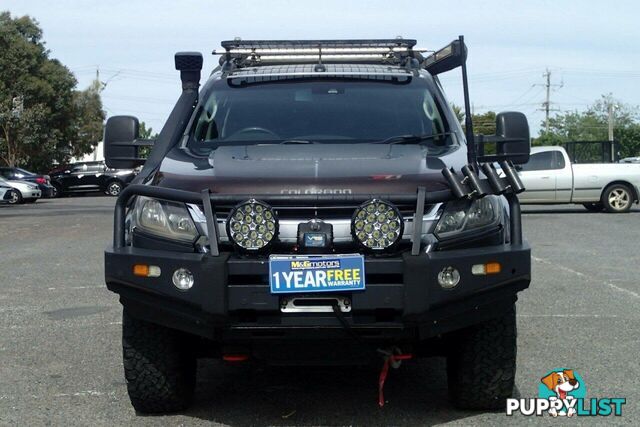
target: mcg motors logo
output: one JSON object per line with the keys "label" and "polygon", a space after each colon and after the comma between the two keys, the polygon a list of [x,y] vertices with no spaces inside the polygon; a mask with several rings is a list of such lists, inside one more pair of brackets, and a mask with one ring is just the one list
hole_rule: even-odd
{"label": "mcg motors logo", "polygon": [[626,402],[626,398],[592,398],[586,398],[586,386],[582,378],[575,370],[562,368],[549,371],[540,381],[538,392],[538,398],[507,399],[506,406],[506,415],[510,416],[517,413],[527,416],[542,416],[546,414],[553,417],[601,416],[622,416],[622,407]]}

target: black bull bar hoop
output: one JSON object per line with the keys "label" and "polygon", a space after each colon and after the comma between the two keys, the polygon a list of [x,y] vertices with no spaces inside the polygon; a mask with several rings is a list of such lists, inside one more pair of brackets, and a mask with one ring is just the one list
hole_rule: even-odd
{"label": "black bull bar hoop", "polygon": [[[384,200],[391,203],[406,204],[415,203],[414,224],[422,224],[425,204],[441,203],[463,199],[478,199],[490,194],[505,196],[509,204],[510,216],[511,243],[519,245],[522,241],[521,217],[520,206],[516,194],[525,190],[511,162],[500,162],[504,177],[499,177],[492,164],[483,164],[482,169],[487,179],[480,178],[472,166],[462,167],[462,176],[453,170],[443,169],[442,173],[449,184],[450,190],[427,192],[424,187],[418,187],[415,194],[312,194],[299,195],[281,194],[220,194],[212,193],[207,189],[195,192],[136,184],[126,187],[119,196],[115,205],[113,246],[116,250],[125,246],[125,229],[126,209],[132,196],[142,196],[171,201],[203,205],[210,246],[209,256],[219,256],[219,237],[215,206],[219,204],[235,204],[251,199],[258,199],[267,203],[282,206],[320,206],[361,203],[374,199]],[[422,227],[414,227],[412,238],[412,255],[420,255]]]}

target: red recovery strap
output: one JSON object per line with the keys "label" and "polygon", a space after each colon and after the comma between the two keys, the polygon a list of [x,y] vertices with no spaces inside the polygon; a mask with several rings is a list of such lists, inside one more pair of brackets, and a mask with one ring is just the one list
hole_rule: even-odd
{"label": "red recovery strap", "polygon": [[[394,369],[398,368],[403,360],[408,360],[413,358],[413,354],[401,354],[400,349],[396,347],[393,347],[387,350],[379,349],[378,350],[384,357],[384,361],[382,369],[380,373],[378,386],[379,390],[379,398],[378,403],[380,407],[383,407],[385,403],[383,389],[391,365]],[[356,342],[362,342],[361,338],[353,330],[348,322],[345,318],[338,304],[334,303],[332,307],[334,314],[345,330]]]}
{"label": "red recovery strap", "polygon": [[383,407],[385,403],[384,394],[384,390],[383,392],[385,382],[388,375],[390,365],[394,365],[394,362],[412,359],[413,355],[411,354],[391,354],[386,357],[381,371],[379,377],[378,392],[379,390],[379,398],[378,403],[380,407]]}

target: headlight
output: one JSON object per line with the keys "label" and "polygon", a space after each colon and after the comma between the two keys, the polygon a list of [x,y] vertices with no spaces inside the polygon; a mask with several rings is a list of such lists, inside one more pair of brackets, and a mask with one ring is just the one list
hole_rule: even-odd
{"label": "headlight", "polygon": [[145,197],[138,197],[135,204],[133,218],[133,226],[143,231],[160,237],[187,242],[193,242],[198,235],[195,225],[185,205],[182,203],[159,200]]}
{"label": "headlight", "polygon": [[271,207],[265,203],[254,200],[250,200],[235,207],[230,213],[227,222],[227,234],[235,244],[244,250],[251,251],[256,251],[264,248],[276,239],[278,225],[275,213]]}
{"label": "headlight", "polygon": [[435,229],[436,236],[441,240],[465,234],[471,232],[497,225],[500,218],[499,206],[497,202],[497,198],[493,196],[488,196],[481,199],[470,201],[458,201],[448,203]]}
{"label": "headlight", "polygon": [[378,200],[372,200],[365,203],[356,209],[352,218],[352,231],[353,237],[367,249],[378,251],[387,249],[391,247],[399,241],[402,235],[403,225],[403,220],[401,215],[397,208],[390,203]]}
{"label": "headlight", "polygon": [[38,186],[29,184],[27,185],[28,189],[33,190],[37,190],[38,188]]}

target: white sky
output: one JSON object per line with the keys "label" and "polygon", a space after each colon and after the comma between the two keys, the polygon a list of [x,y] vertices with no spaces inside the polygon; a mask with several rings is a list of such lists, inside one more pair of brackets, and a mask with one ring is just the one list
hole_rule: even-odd
{"label": "white sky", "polygon": [[[14,16],[29,15],[40,21],[51,56],[57,58],[74,72],[81,88],[88,86],[99,66],[101,80],[108,81],[102,100],[109,115],[133,114],[159,131],[180,92],[178,73],[173,69],[173,53],[182,50],[202,51],[205,58],[205,77],[218,61],[209,54],[223,40],[239,36],[245,39],[392,38],[398,35],[417,39],[420,47],[438,49],[463,33],[469,48],[470,91],[475,112],[517,110],[526,113],[535,135],[544,115],[537,110],[544,99],[543,82],[542,75],[547,67],[552,71],[552,83],[565,85],[551,93],[552,107],[562,110],[581,110],[605,93],[611,93],[623,103],[640,105],[640,2],[619,0],[607,2],[589,0],[521,1],[470,1],[378,0],[356,1],[339,0],[303,1],[274,0],[266,1],[132,1],[71,1],[1,0],[0,10],[9,10]],[[455,71],[442,78],[450,100],[462,105],[459,72]]]}

